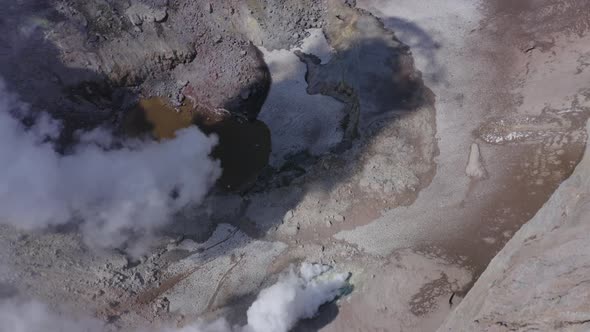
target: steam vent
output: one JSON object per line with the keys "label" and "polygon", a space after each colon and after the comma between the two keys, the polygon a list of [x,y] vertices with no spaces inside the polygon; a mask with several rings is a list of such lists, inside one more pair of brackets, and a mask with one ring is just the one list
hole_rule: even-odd
{"label": "steam vent", "polygon": [[590,153],[587,146],[590,111],[590,2],[584,0],[187,0],[7,0],[0,7],[0,332],[471,332],[590,331]]}

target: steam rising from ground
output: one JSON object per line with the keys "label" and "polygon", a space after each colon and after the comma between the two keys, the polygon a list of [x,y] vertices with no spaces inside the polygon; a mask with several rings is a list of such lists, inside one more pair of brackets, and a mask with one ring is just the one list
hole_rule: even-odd
{"label": "steam rising from ground", "polygon": [[125,141],[116,149],[109,149],[114,139],[107,131],[98,129],[90,133],[80,133],[80,143],[70,155],[59,155],[50,141],[59,135],[60,125],[44,113],[37,113],[34,127],[26,128],[18,119],[35,113],[8,92],[0,80],[0,223],[13,225],[25,229],[36,229],[78,221],[87,244],[103,247],[119,246],[129,239],[130,234],[148,235],[169,221],[173,215],[188,205],[200,202],[221,172],[217,163],[209,158],[209,154],[216,141],[215,137],[207,137],[195,127],[179,131],[175,139],[160,142],[146,141]]}
{"label": "steam rising from ground", "polygon": [[[261,291],[257,299],[248,310],[247,314],[248,322],[246,326],[231,326],[224,318],[211,323],[197,323],[181,328],[173,328],[164,330],[160,332],[286,332],[293,328],[298,320],[313,317],[322,304],[333,300],[341,294],[346,285],[349,274],[345,273],[332,273],[330,266],[303,263],[298,274],[292,270],[275,284],[268,288]],[[33,302],[16,304],[7,302],[0,305],[0,331],[23,332],[102,332],[108,329],[98,321],[90,319],[66,319],[56,314],[50,313],[44,305]]]}
{"label": "steam rising from ground", "polygon": [[299,319],[313,318],[321,304],[334,300],[340,294],[348,279],[349,274],[327,274],[330,270],[329,266],[317,264],[305,264],[301,266],[299,275],[292,271],[285,277],[274,285],[260,292],[258,298],[247,311],[248,325],[241,330],[245,332],[273,332],[289,331]]}
{"label": "steam rising from ground", "polygon": [[[216,142],[215,138],[206,136],[194,127],[177,132],[176,138],[158,143],[151,141],[131,141],[117,142],[109,132],[101,129],[79,134],[80,142],[70,154],[62,155],[56,152],[51,142],[60,135],[60,124],[44,113],[34,113],[5,89],[4,83],[0,79],[0,224],[9,224],[24,229],[41,229],[74,221],[78,223],[86,242],[93,246],[108,247],[119,246],[129,240],[130,234],[148,235],[171,220],[174,214],[191,204],[200,202],[220,173],[219,165],[208,157]],[[330,267],[316,264],[303,264],[298,272],[292,270],[274,285],[262,291],[247,313],[248,324],[244,326],[231,326],[224,318],[211,323],[200,322],[181,328],[172,328],[159,332],[287,332],[301,319],[313,317],[322,303],[336,299],[347,282],[348,274],[329,273]],[[52,312],[42,303],[10,299],[0,300],[0,332],[111,332],[113,328],[98,320],[89,318],[75,319]],[[32,115],[35,119],[33,127],[24,127],[22,119]]]}
{"label": "steam rising from ground", "polygon": [[66,318],[50,312],[46,306],[37,302],[23,302],[5,301],[0,304],[0,331],[5,332],[98,332],[102,332],[104,328],[103,324],[97,320],[89,319],[78,319],[80,320]]}

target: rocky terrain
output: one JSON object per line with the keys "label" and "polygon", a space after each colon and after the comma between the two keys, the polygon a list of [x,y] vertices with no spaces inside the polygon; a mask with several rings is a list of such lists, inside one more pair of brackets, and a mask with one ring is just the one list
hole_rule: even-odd
{"label": "rocky terrain", "polygon": [[[588,320],[584,229],[587,185],[586,122],[589,114],[590,9],[583,0],[495,1],[337,0],[252,0],[244,1],[130,0],[126,1],[24,0],[4,4],[0,21],[0,75],[9,91],[34,111],[19,119],[26,131],[41,128],[41,111],[63,122],[58,137],[45,137],[63,157],[75,156],[86,138],[80,131],[107,128],[114,143],[100,146],[100,151],[136,148],[140,142],[173,142],[181,129],[195,125],[217,143],[209,155],[219,161],[219,175],[212,170],[206,197],[173,211],[164,224],[150,225],[148,233],[134,223],[110,233],[123,233],[123,246],[89,246],[89,233],[73,219],[32,230],[19,228],[13,213],[0,214],[0,299],[33,299],[48,304],[58,315],[95,317],[110,330],[193,326],[194,321],[223,318],[232,325],[250,326],[250,307],[260,291],[274,284],[289,267],[304,262],[324,263],[348,275],[348,290],[294,327],[295,331],[584,331]],[[185,194],[179,185],[165,188],[172,201]],[[196,143],[177,149],[181,156],[198,147]],[[185,173],[170,160],[169,174]],[[0,199],[12,194],[5,188]]]}
{"label": "rocky terrain", "polygon": [[493,260],[463,301],[439,329],[439,331],[586,331],[590,322],[586,300],[588,296],[587,277],[588,255],[582,248],[587,247],[585,234],[588,209],[587,190],[588,150],[585,156],[569,179],[565,181],[532,220],[522,227]]}

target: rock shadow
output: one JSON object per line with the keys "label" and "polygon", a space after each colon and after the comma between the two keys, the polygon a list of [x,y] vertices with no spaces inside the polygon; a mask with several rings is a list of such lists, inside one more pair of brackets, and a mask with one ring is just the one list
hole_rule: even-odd
{"label": "rock shadow", "polygon": [[[340,207],[333,203],[342,199],[364,203],[395,197],[395,203],[387,208],[410,204],[416,198],[419,191],[430,183],[436,168],[434,158],[437,154],[434,95],[424,84],[420,73],[414,66],[411,49],[385,28],[382,22],[365,12],[348,7],[341,12],[332,12],[334,24],[326,28],[327,39],[336,50],[329,62],[323,64],[314,54],[298,53],[299,58],[307,67],[305,78],[308,84],[307,93],[332,97],[344,104],[346,115],[340,124],[344,133],[342,141],[324,154],[314,155],[304,150],[290,156],[280,168],[267,167],[253,186],[237,193],[213,193],[206,204],[210,212],[198,217],[191,217],[185,225],[193,225],[192,233],[187,226],[182,236],[204,239],[200,233],[206,228],[211,233],[218,223],[229,223],[252,238],[273,241],[282,241],[290,245],[308,244],[311,236],[313,244],[321,243],[329,250],[331,233],[338,229],[339,218],[321,216],[317,211],[336,210]],[[316,331],[327,325],[338,316],[338,306],[332,303],[322,307],[317,318],[302,322],[297,326],[296,331]],[[403,173],[401,177],[416,177],[410,187],[400,189],[401,193],[385,193],[389,186],[396,187],[396,183],[389,178],[398,174],[389,173],[388,168],[410,169],[414,167],[419,170],[413,173]],[[378,177],[379,193],[357,191],[363,170],[374,166],[373,161],[381,165],[377,170],[371,171],[371,176]],[[210,260],[239,248],[244,244],[237,241],[227,240],[223,250],[206,253]],[[230,320],[238,322],[243,321],[245,304],[241,302]],[[273,88],[286,90],[290,87],[288,80],[273,80]],[[342,184],[350,184],[351,193],[340,194]],[[301,116],[314,113],[314,109],[303,109]],[[399,165],[399,154],[410,162]],[[341,32],[354,38],[338,39]],[[336,225],[327,230],[325,222]],[[336,213],[351,213],[344,208]],[[298,210],[309,214],[302,217]],[[291,257],[293,264],[298,259]],[[204,219],[207,226],[202,228]]]}
{"label": "rock shadow", "polygon": [[338,315],[340,311],[338,305],[334,302],[330,302],[325,304],[320,307],[316,316],[312,318],[299,321],[292,331],[295,332],[315,332],[319,331],[323,328],[331,323]]}
{"label": "rock shadow", "polygon": [[[212,201],[210,217],[211,227],[220,222],[233,224],[252,237],[259,238],[275,231],[285,223],[285,216],[302,202],[309,192],[321,191],[328,193],[357,175],[366,164],[367,154],[383,154],[382,166],[386,168],[389,161],[396,162],[396,143],[381,143],[384,130],[398,138],[407,133],[403,143],[404,147],[417,151],[410,159],[429,159],[419,161],[428,165],[416,174],[409,174],[417,179],[409,190],[401,190],[407,198],[401,204],[409,204],[416,197],[419,190],[428,185],[434,173],[434,157],[437,153],[435,134],[434,95],[424,84],[420,72],[415,68],[410,47],[402,43],[393,32],[386,29],[384,23],[365,11],[344,5],[331,12],[332,20],[324,30],[328,41],[335,50],[331,60],[324,64],[313,54],[296,53],[307,68],[306,77],[308,94],[319,94],[335,98],[344,104],[346,114],[341,124],[344,136],[341,142],[322,155],[314,155],[304,150],[290,156],[281,167],[276,169],[269,166],[263,171],[254,185],[240,192],[241,202],[236,208],[237,212],[229,217],[213,212],[226,200]],[[422,117],[420,125],[428,127],[423,134],[419,125],[400,128],[394,126],[401,121],[409,121],[413,117]],[[385,178],[390,174],[381,174],[379,186],[386,191],[396,184]],[[289,85],[280,80],[273,80],[273,88],[286,89]],[[266,209],[253,206],[266,199],[271,206]],[[426,44],[433,43],[423,30],[419,30]],[[429,145],[431,150],[423,153],[419,151],[424,144]],[[312,114],[314,109],[301,110],[303,119],[306,112]],[[325,220],[315,220],[317,224],[323,224]],[[227,197],[235,194],[219,194]],[[406,165],[413,166],[414,160]]]}
{"label": "rock shadow", "polygon": [[[6,82],[8,91],[18,94],[20,100],[29,104],[34,112],[47,111],[55,118],[62,121],[63,129],[58,142],[58,149],[62,152],[67,151],[67,146],[74,141],[74,131],[81,129],[90,129],[102,124],[115,123],[118,111],[127,108],[136,101],[136,96],[130,89],[112,84],[104,74],[91,70],[79,68],[74,64],[64,64],[63,52],[47,38],[46,26],[59,24],[68,19],[56,10],[52,2],[42,2],[31,0],[7,5],[3,9],[5,13],[0,21],[0,61],[0,77]],[[86,41],[86,47],[91,47],[91,39]]]}
{"label": "rock shadow", "polygon": [[446,82],[446,73],[444,68],[437,59],[436,54],[442,46],[435,38],[416,23],[397,17],[389,17],[381,19],[386,28],[394,31],[399,40],[409,46],[413,53],[425,58],[426,62],[424,71],[428,73],[428,78],[435,83]]}
{"label": "rock shadow", "polygon": [[[359,173],[359,168],[365,167],[366,152],[385,131],[410,136],[403,146],[416,150],[423,144],[435,145],[434,95],[423,83],[420,73],[415,69],[410,48],[404,44],[377,19],[366,12],[344,5],[329,12],[330,18],[324,30],[329,43],[336,49],[330,62],[323,64],[312,54],[297,54],[307,66],[307,93],[329,96],[341,101],[346,106],[346,115],[341,124],[344,135],[343,141],[326,154],[315,156],[303,151],[290,157],[287,163],[277,170],[267,166],[254,185],[234,193],[223,193],[219,188],[214,190],[211,201],[221,198],[206,207],[203,215],[188,214],[175,222],[166,232],[202,240],[219,222],[231,223],[255,239],[274,233],[285,221],[285,217],[306,199],[308,193],[321,191],[330,195],[333,190]],[[105,75],[95,71],[77,68],[63,63],[62,51],[45,38],[43,24],[33,13],[57,23],[65,19],[51,4],[30,0],[21,4],[7,7],[8,14],[0,19],[0,30],[8,32],[0,36],[0,74],[7,82],[11,90],[17,93],[35,109],[46,110],[66,124],[62,140],[65,145],[73,140],[73,131],[107,123],[116,124],[122,111],[135,106],[138,97],[132,88],[115,85]],[[244,113],[246,122],[254,122],[257,107],[261,107],[268,92],[269,84],[256,82],[246,87],[240,95],[227,101],[226,107],[232,109],[232,113]],[[301,323],[301,331],[318,330],[337,317],[338,309],[334,304],[327,304],[319,318]],[[427,169],[415,176],[419,183],[411,188],[414,194],[429,183],[427,174],[433,173],[435,150],[426,153]],[[420,132],[421,126],[398,129],[391,126],[418,113],[424,113],[425,122],[429,127],[426,133]],[[237,149],[227,151],[229,163],[240,171],[245,159],[251,157],[247,149]],[[383,155],[382,163],[384,167],[395,161],[396,145],[386,144],[371,152]],[[383,191],[388,186],[396,186],[387,179],[391,174],[384,173],[377,183]],[[228,211],[223,199],[235,200],[236,213]],[[227,130],[230,136],[239,130],[235,125],[217,129]],[[234,142],[249,138],[247,133],[231,137]],[[296,228],[287,241],[297,239],[298,225],[292,224]],[[255,204],[268,203],[268,207],[255,208]],[[283,82],[275,80],[274,85],[280,89]],[[427,35],[422,37],[427,48],[429,40]],[[237,249],[242,243],[229,242]],[[426,32],[408,29],[417,35]],[[311,220],[310,223],[323,223],[325,220]],[[253,91],[258,97],[250,100]]]}

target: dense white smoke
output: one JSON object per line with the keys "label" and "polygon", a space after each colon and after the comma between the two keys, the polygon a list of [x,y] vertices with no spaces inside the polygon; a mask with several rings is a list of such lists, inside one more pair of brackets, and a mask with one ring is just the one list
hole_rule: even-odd
{"label": "dense white smoke", "polygon": [[[247,314],[248,324],[244,326],[231,326],[224,318],[211,323],[198,322],[182,328],[170,328],[160,332],[287,332],[301,319],[311,318],[315,315],[322,304],[333,300],[343,293],[343,288],[347,285],[348,273],[332,273],[330,266],[303,263],[298,273],[292,270],[275,284],[261,291],[257,299],[248,310]],[[0,305],[0,331],[21,332],[101,332],[105,331],[105,326],[93,319],[82,319],[74,320],[65,318],[50,312],[47,307],[35,302],[16,304],[7,302]]]}
{"label": "dense white smoke", "polygon": [[303,263],[298,276],[292,269],[288,275],[274,285],[260,292],[258,298],[247,311],[248,324],[242,331],[247,332],[272,332],[289,331],[299,319],[312,318],[323,303],[331,301],[339,295],[348,278],[348,274],[337,274],[325,275],[331,268],[325,265]]}
{"label": "dense white smoke", "polygon": [[176,138],[158,143],[153,141],[126,141],[117,149],[106,149],[113,137],[107,132],[101,129],[81,134],[81,141],[72,154],[62,155],[56,153],[48,138],[55,138],[59,133],[59,123],[49,118],[47,114],[37,114],[34,127],[26,128],[17,118],[32,112],[13,95],[7,92],[4,83],[0,80],[0,223],[13,225],[25,229],[36,229],[75,221],[79,223],[86,242],[91,245],[106,247],[118,246],[128,240],[129,234],[149,235],[152,231],[170,221],[171,217],[188,205],[201,201],[220,173],[218,163],[210,159],[209,154],[216,141],[216,137],[207,137],[195,127],[179,131]]}
{"label": "dense white smoke", "polygon": [[3,332],[104,332],[104,324],[96,320],[87,318],[77,319],[73,319],[70,317],[65,317],[49,311],[48,307],[38,302],[4,301],[0,303],[0,331]]}

